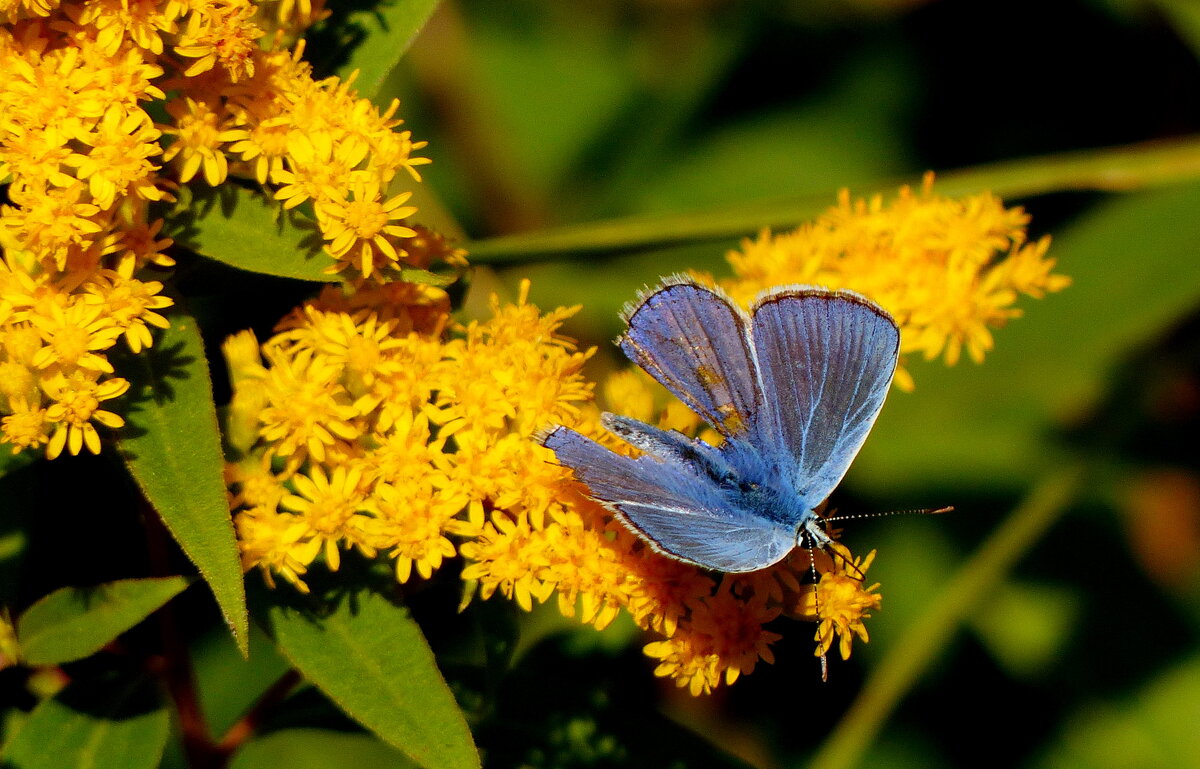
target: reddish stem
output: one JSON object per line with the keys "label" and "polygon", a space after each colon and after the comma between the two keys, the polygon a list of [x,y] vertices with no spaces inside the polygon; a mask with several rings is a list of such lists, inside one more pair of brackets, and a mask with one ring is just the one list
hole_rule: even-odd
{"label": "reddish stem", "polygon": [[248,738],[252,736],[272,709],[284,700],[302,679],[296,670],[289,670],[280,677],[239,720],[232,725],[217,745],[217,749],[226,755],[232,755]]}
{"label": "reddish stem", "polygon": [[[174,703],[181,731],[184,752],[190,769],[223,769],[227,762],[227,754],[218,750],[211,737],[200,705],[188,647],[181,636],[176,611],[171,601],[156,611],[162,646],[162,654],[151,661],[150,670],[159,676]],[[169,561],[169,534],[156,513],[148,502],[143,501],[143,513],[151,572],[156,576],[169,576],[171,572]]]}

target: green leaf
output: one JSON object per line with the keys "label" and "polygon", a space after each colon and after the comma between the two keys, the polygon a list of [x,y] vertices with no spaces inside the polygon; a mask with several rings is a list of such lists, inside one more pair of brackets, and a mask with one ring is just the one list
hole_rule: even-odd
{"label": "green leaf", "polygon": [[176,243],[197,253],[236,268],[279,277],[322,282],[337,282],[340,278],[324,271],[335,262],[325,253],[314,222],[296,211],[284,211],[281,204],[257,192],[227,184],[216,191],[194,192],[190,186],[182,188],[178,203],[166,217],[165,234],[175,239]]}
{"label": "green leaf", "polygon": [[158,766],[168,736],[169,714],[159,700],[156,689],[143,677],[108,675],[103,680],[79,679],[54,697],[44,701],[33,710],[21,728],[3,748],[4,769],[62,769],[66,767],[96,769],[153,769]]}
{"label": "green leaf", "polygon": [[318,613],[283,604],[285,594],[275,590],[269,597],[275,602],[267,608],[266,619],[281,650],[302,674],[354,719],[427,769],[457,769],[481,766],[467,724],[439,670],[420,629],[406,608],[395,604],[377,593],[362,590],[340,597],[336,604]]}
{"label": "green leaf", "polygon": [[120,580],[86,588],[68,587],[53,591],[29,607],[18,620],[17,627],[23,661],[33,665],[54,665],[84,658],[96,652],[118,636],[136,625],[188,586],[191,581],[183,577]]}
{"label": "green leaf", "polygon": [[439,0],[387,0],[371,5],[367,10],[351,11],[340,24],[345,33],[337,48],[343,50],[349,46],[348,60],[338,68],[337,73],[344,82],[357,69],[359,73],[355,86],[360,96],[373,99],[379,91],[438,5]]}
{"label": "green leaf", "polygon": [[248,743],[234,756],[229,769],[276,769],[281,766],[290,769],[360,769],[365,766],[374,769],[412,769],[419,766],[402,753],[369,735],[314,729],[289,729],[272,733]]}
{"label": "green leaf", "polygon": [[[836,203],[834,190],[828,192],[745,202],[732,201],[717,208],[679,214],[635,216],[491,238],[466,245],[475,264],[518,263],[562,258],[566,255],[629,251],[667,245],[752,235],[764,227],[778,229],[795,227]],[[1200,139],[1189,138],[1146,146],[1129,146],[1026,159],[939,174],[936,189],[944,195],[955,196],[990,190],[1005,199],[1066,190],[1128,190],[1172,184],[1200,176]],[[880,183],[854,193],[892,195],[901,184],[919,182],[915,178]]]}
{"label": "green leaf", "polygon": [[893,497],[931,481],[977,485],[983,480],[1019,488],[1053,457],[1056,447],[1045,433],[1083,414],[1099,401],[1109,374],[1136,345],[1147,343],[1200,302],[1200,262],[1194,254],[1200,238],[1200,184],[1118,197],[1095,209],[1055,238],[1049,253],[1074,283],[1061,292],[1038,300],[1022,299],[1023,315],[995,333],[995,348],[981,366],[966,360],[949,369],[941,363],[914,363],[915,393],[892,393],[849,476],[850,482]]}
{"label": "green leaf", "polygon": [[171,533],[210,586],[241,651],[246,654],[248,626],[243,577],[223,479],[223,459],[210,377],[201,336],[192,317],[179,310],[169,314],[171,324],[152,349],[130,359],[122,369],[132,382],[128,397],[127,424],[118,437],[118,446],[134,479]]}

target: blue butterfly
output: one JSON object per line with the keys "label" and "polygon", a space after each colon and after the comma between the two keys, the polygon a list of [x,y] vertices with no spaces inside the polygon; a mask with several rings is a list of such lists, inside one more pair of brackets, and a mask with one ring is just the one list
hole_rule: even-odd
{"label": "blue butterfly", "polygon": [[616,341],[627,357],[655,378],[725,438],[719,447],[622,416],[604,413],[601,425],[644,453],[636,459],[620,455],[569,428],[559,426],[546,433],[541,442],[590,489],[591,495],[656,550],[675,559],[722,572],[751,572],[781,561],[794,547],[825,547],[832,542],[815,510],[838,485],[865,440],[886,398],[898,362],[899,330],[891,315],[858,293],[803,286],[776,287],[758,296],[748,314],[721,292],[677,275],[624,311],[629,330]]}

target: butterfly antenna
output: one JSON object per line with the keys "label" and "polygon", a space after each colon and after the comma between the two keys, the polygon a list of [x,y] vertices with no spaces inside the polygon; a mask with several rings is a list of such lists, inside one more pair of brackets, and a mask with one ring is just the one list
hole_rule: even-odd
{"label": "butterfly antenna", "polygon": [[924,508],[910,509],[873,513],[860,513],[843,515],[839,515],[823,518],[822,521],[826,523],[841,521],[858,519],[887,517],[897,515],[909,515],[913,514],[928,515],[942,514],[951,512],[955,509],[952,505],[938,508]]}
{"label": "butterfly antenna", "polygon": [[[814,551],[817,547],[816,543],[811,535],[806,530],[803,535],[803,546],[807,551],[810,562],[810,572],[814,597],[814,610],[819,631],[821,619],[818,584],[820,576],[816,568]],[[827,654],[823,652],[820,656],[821,676],[822,682],[828,682],[828,667]]]}

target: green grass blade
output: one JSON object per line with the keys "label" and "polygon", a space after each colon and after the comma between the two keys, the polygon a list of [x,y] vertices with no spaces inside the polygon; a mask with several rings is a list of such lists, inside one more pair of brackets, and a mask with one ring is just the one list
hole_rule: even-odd
{"label": "green grass blade", "polygon": [[[558,259],[572,254],[620,252],[676,244],[751,235],[765,227],[774,229],[793,228],[834,204],[834,191],[824,194],[733,204],[720,209],[663,215],[629,217],[485,239],[467,245],[474,264],[510,264]],[[939,174],[936,190],[954,196],[989,190],[1006,199],[1067,190],[1128,190],[1159,186],[1200,176],[1200,138],[1191,137],[1171,142],[1093,150],[1011,161]],[[881,183],[869,190],[858,190],[855,194],[893,194],[900,183],[919,183],[917,179]]]}

